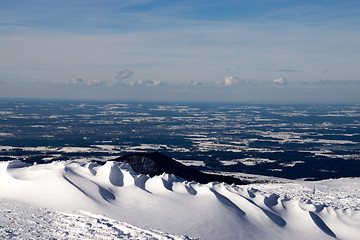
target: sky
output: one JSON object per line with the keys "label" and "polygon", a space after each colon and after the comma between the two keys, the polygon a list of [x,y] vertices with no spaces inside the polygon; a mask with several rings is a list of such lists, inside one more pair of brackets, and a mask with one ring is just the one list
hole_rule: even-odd
{"label": "sky", "polygon": [[174,1],[150,0],[64,0],[60,1],[38,0],[0,0],[0,98],[38,98],[116,100],[125,101],[222,102],[287,103],[360,103],[360,0],[314,0],[310,1],[274,0],[239,0],[235,1],[191,0]]}

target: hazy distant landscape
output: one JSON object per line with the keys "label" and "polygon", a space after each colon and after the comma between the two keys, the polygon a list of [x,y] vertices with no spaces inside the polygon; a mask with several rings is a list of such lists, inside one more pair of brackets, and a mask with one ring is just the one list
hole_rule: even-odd
{"label": "hazy distant landscape", "polygon": [[57,160],[68,160],[81,158],[107,160],[132,152],[149,152],[158,151],[202,170],[236,172],[241,172],[289,178],[315,178],[360,177],[360,105],[255,105],[233,104],[181,104],[149,103],[130,103],[55,101],[2,101],[0,103],[0,156],[2,161],[17,160],[42,163]]}

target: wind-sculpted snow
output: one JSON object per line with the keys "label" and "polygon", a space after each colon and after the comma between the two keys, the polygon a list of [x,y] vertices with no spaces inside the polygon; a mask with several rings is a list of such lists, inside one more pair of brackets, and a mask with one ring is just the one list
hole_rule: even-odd
{"label": "wind-sculpted snow", "polygon": [[[350,209],[335,208],[328,200],[326,206],[317,201],[317,205],[297,198],[290,198],[285,195],[277,194],[275,188],[270,192],[256,190],[256,185],[246,186],[238,186],[219,183],[210,183],[206,185],[185,181],[173,175],[165,174],[151,178],[146,176],[137,174],[126,164],[114,162],[108,162],[101,166],[94,163],[60,162],[54,162],[49,164],[29,165],[19,161],[0,162],[0,198],[9,200],[20,201],[39,207],[63,211],[80,210],[102,215],[115,221],[121,221],[144,228],[151,228],[177,235],[187,235],[195,238],[210,239],[357,239],[360,234],[360,213],[357,207]],[[89,221],[92,225],[86,229],[98,228],[105,222],[88,220],[82,216],[82,224],[89,226],[84,222]],[[360,187],[359,179],[352,179],[353,187]],[[320,186],[323,182],[313,182],[314,186]],[[352,195],[353,198],[359,198],[359,195]],[[33,231],[38,231],[36,226]]]}

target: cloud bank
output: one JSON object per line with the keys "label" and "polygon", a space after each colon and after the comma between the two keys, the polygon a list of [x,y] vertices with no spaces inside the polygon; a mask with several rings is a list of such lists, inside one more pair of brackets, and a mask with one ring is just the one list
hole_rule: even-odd
{"label": "cloud bank", "polygon": [[130,86],[140,86],[153,87],[165,85],[163,84],[165,83],[160,80],[150,80],[146,79],[148,80],[143,80],[131,81],[127,84]]}
{"label": "cloud bank", "polygon": [[135,73],[131,70],[129,69],[125,69],[118,72],[113,81],[107,81],[95,79],[89,80],[85,80],[81,78],[74,78],[66,83],[69,85],[74,85],[95,86],[104,86],[108,87],[123,86],[134,87],[136,86],[155,87],[166,85],[162,80],[154,80],[144,79],[146,80],[140,79],[132,79],[133,74]]}
{"label": "cloud bank", "polygon": [[88,80],[86,81],[81,78],[73,78],[73,79],[67,82],[67,84],[72,85],[80,85],[93,86],[97,86],[105,84],[105,81],[101,80],[95,79]]}

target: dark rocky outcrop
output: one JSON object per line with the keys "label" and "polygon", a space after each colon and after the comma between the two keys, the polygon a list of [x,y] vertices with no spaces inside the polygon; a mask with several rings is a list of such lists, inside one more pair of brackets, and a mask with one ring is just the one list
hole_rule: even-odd
{"label": "dark rocky outcrop", "polygon": [[204,173],[197,170],[188,166],[186,166],[163,154],[158,152],[152,153],[138,153],[128,154],[114,159],[114,161],[119,161],[124,162],[129,164],[135,172],[148,175],[152,177],[156,175],[160,175],[165,172],[171,174],[178,176],[190,181],[195,181],[203,184],[215,181],[220,182],[224,182],[230,184],[234,184],[241,185],[245,183],[239,179],[228,176],[217,175]]}

